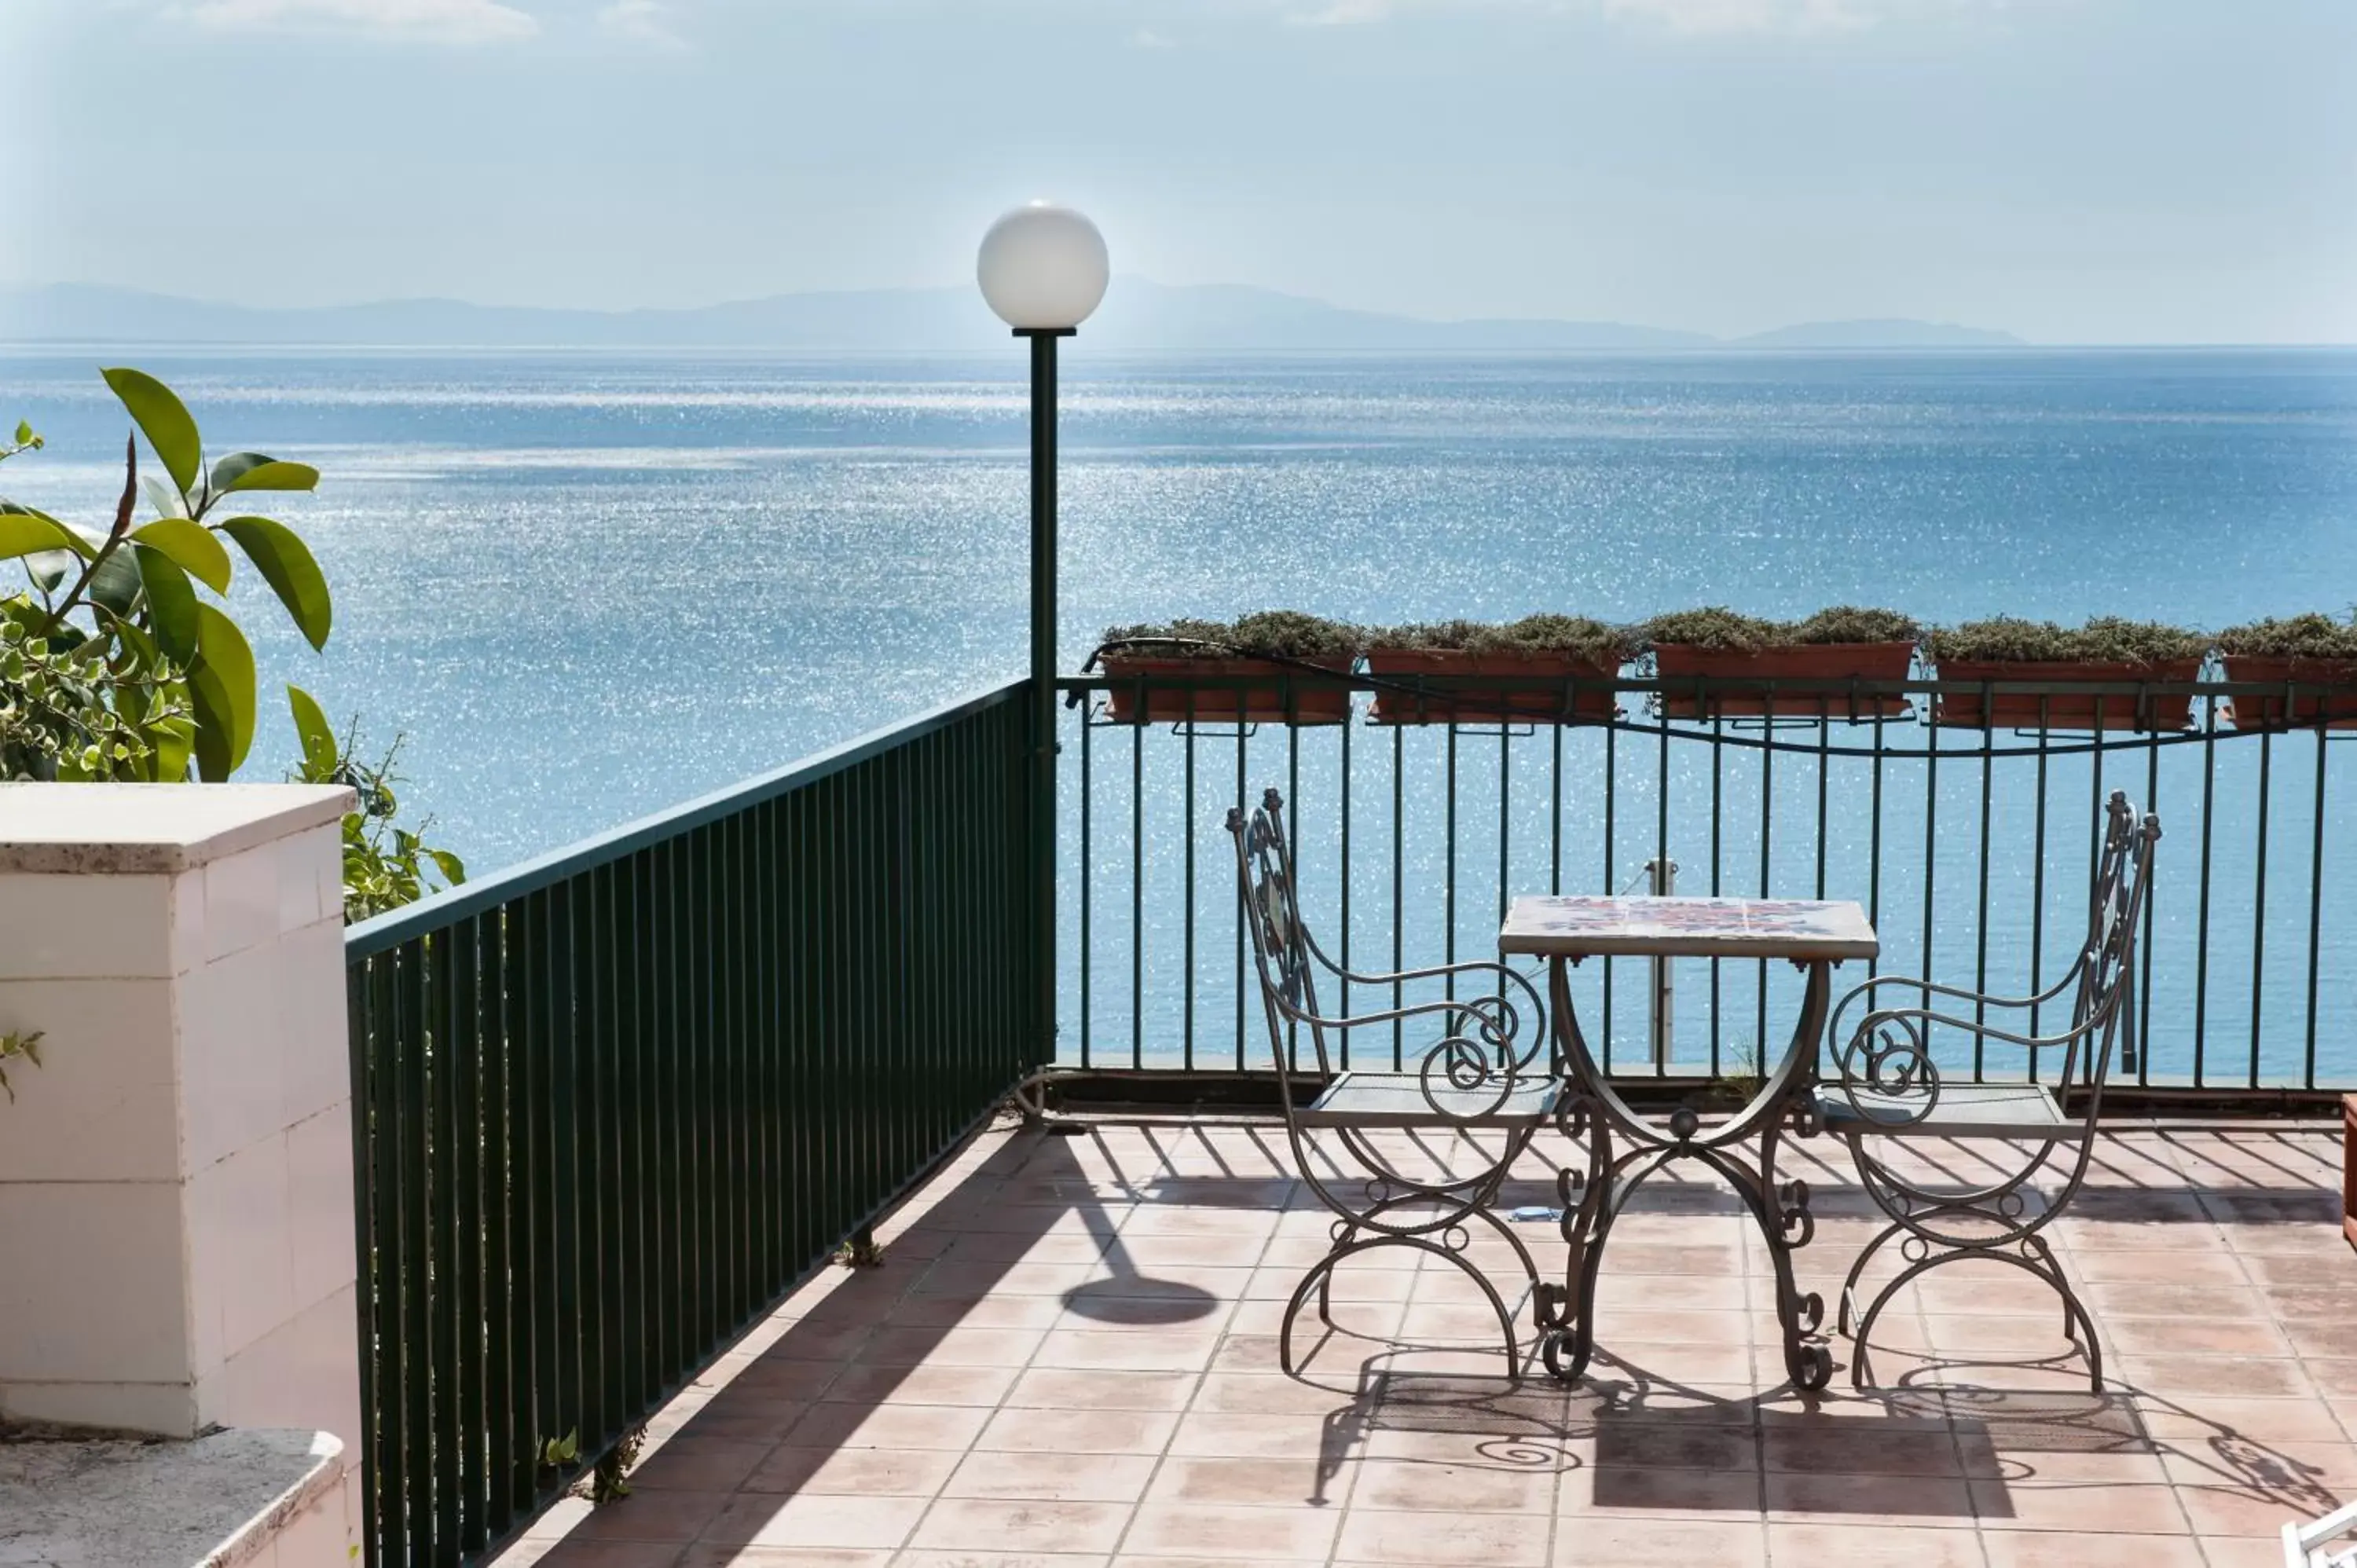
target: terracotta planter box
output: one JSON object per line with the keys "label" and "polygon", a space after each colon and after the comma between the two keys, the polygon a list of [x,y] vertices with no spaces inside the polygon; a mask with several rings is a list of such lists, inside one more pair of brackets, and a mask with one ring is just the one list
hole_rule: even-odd
{"label": "terracotta planter box", "polygon": [[2233,698],[2230,704],[2230,720],[2236,728],[2281,728],[2293,724],[2314,725],[2320,717],[2330,729],[2357,729],[2357,660],[2252,655],[2223,655],[2227,680],[2239,682],[2311,682],[2348,688],[2332,693],[2300,693],[2287,696]]}
{"label": "terracotta planter box", "polygon": [[[1227,723],[1318,725],[1345,723],[1351,717],[1352,689],[1345,685],[1309,684],[1316,677],[1297,666],[1263,660],[1107,656],[1103,660],[1112,723]],[[1268,683],[1238,687],[1157,686],[1143,688],[1129,683],[1141,676],[1165,682],[1268,676]],[[1353,660],[1347,656],[1307,660],[1318,668],[1346,676]],[[1291,683],[1291,709],[1287,704],[1287,682]],[[1139,714],[1141,695],[1146,711]]]}
{"label": "terracotta planter box", "polygon": [[[2179,730],[2190,724],[2190,694],[2156,695],[2141,700],[2132,693],[2111,695],[2030,692],[1993,693],[1985,722],[1981,692],[1968,690],[1943,693],[1936,703],[1935,722],[1943,725],[2035,729],[2041,724],[2058,730]],[[1936,673],[1942,682],[2190,682],[2199,678],[2201,659],[2163,660],[2147,666],[2112,661],[1949,660],[1938,662]]]}
{"label": "terracotta planter box", "polygon": [[[1675,644],[1657,645],[1653,650],[1657,673],[1665,682],[1699,677],[1760,682],[1803,680],[1819,682],[1857,680],[1903,681],[1909,676],[1917,645],[1911,641],[1796,645],[1750,651]],[[1718,690],[1701,696],[1669,690],[1660,693],[1664,717],[1686,719],[1763,714],[1856,719],[1893,716],[1905,712],[1908,699],[1901,693],[1853,693],[1840,692]]]}
{"label": "terracotta planter box", "polygon": [[1609,667],[1568,653],[1472,653],[1450,650],[1375,650],[1365,656],[1371,675],[1405,682],[1435,677],[1437,684],[1423,690],[1378,687],[1372,718],[1378,724],[1608,722],[1617,715],[1616,693],[1608,684],[1568,689],[1482,687],[1468,678],[1486,676],[1558,681],[1575,677],[1609,682],[1618,671],[1618,665]]}

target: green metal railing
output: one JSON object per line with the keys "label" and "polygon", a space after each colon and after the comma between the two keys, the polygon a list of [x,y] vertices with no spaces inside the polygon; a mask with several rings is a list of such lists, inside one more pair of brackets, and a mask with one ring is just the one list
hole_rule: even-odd
{"label": "green metal railing", "polygon": [[350,929],[347,943],[355,1109],[367,1561],[382,1567],[478,1562],[514,1532],[779,1296],[829,1257],[969,1132],[1043,1058],[1042,965],[1034,920],[1029,683],[1017,682],[637,824]]}
{"label": "green metal railing", "polygon": [[[1932,975],[1977,991],[2028,994],[2067,968],[2082,938],[2104,793],[2120,788],[2163,820],[2133,1022],[2116,1079],[2158,1093],[2249,1094],[2357,1086],[2357,735],[2302,723],[2329,689],[2308,683],[1788,681],[1471,678],[1469,686],[1547,700],[1564,722],[1372,725],[1367,695],[1387,689],[1407,712],[1443,713],[1456,685],[1298,671],[1285,674],[1064,678],[1060,1062],[1087,1070],[1265,1071],[1273,1065],[1250,981],[1223,812],[1275,785],[1289,799],[1309,926],[1347,965],[1382,972],[1492,953],[1499,919],[1514,894],[1643,891],[1649,861],[1675,862],[1678,893],[1855,898],[1883,937],[1882,971]],[[1652,978],[1645,962],[1602,961],[1574,976],[1578,1003],[1616,1074],[1706,1075],[1756,1070],[1756,1045],[1787,1016],[1788,970],[1748,961],[1681,963],[1667,1068],[1648,1050]],[[1325,999],[1342,1013],[1396,1005],[1397,989],[1341,986]],[[1948,1066],[1993,1079],[2038,1070],[2018,1058],[1976,1055]],[[2029,698],[2022,719],[1981,725],[1995,695]],[[1770,720],[1735,711],[1779,695],[1799,709]],[[1146,725],[1114,722],[1114,698],[1129,712],[1194,717]],[[1421,1044],[1386,1029],[1374,1068]],[[1338,693],[1353,701],[1347,723],[1287,722],[1335,712]]]}

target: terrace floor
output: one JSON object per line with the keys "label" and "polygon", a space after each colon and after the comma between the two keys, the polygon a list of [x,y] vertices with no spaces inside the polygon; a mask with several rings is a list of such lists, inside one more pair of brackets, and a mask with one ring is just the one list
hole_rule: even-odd
{"label": "terrace floor", "polygon": [[[2015,1271],[1968,1264],[1932,1274],[1877,1326],[1873,1392],[1850,1391],[1846,1340],[1825,1396],[1794,1393],[1774,1347],[1767,1255],[1725,1192],[1698,1181],[1656,1185],[1614,1234],[1601,1301],[1598,1363],[1579,1388],[1505,1380],[1487,1310],[1458,1273],[1401,1249],[1357,1259],[1338,1279],[1337,1322],[1300,1380],[1278,1373],[1275,1335],[1286,1295],[1322,1250],[1329,1217],[1293,1176],[1280,1125],[1171,1121],[1093,1123],[1075,1137],[1008,1128],[984,1136],[893,1219],[880,1269],[830,1271],[797,1294],[655,1421],[629,1498],[599,1509],[567,1500],[500,1560],[509,1568],[783,1568],[792,1565],[1411,1564],[1906,1563],[1927,1566],[2281,1564],[2280,1527],[2357,1497],[2357,1260],[2339,1229],[2339,1136],[2324,1122],[2252,1123],[2220,1131],[2122,1122],[2100,1143],[2095,1174],[2055,1240],[2103,1329],[2112,1392],[2090,1394],[2052,1299]],[[1800,1261],[1803,1288],[1832,1294],[1872,1225],[1837,1143],[1799,1144],[1820,1229]],[[1551,1225],[1529,1225],[1543,1266],[1561,1256]],[[1975,1156],[1934,1144],[1924,1155],[1962,1175]],[[1534,1158],[1527,1200],[1553,1191]]]}

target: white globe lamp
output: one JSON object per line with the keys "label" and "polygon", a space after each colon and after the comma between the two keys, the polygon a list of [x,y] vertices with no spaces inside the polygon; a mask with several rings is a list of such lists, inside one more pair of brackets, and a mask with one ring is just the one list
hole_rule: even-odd
{"label": "white globe lamp", "polygon": [[1102,301],[1109,282],[1109,256],[1102,234],[1086,216],[1070,208],[1037,200],[1003,215],[985,234],[977,257],[977,280],[989,308],[1018,333],[1039,331],[1071,332],[1088,317]]}

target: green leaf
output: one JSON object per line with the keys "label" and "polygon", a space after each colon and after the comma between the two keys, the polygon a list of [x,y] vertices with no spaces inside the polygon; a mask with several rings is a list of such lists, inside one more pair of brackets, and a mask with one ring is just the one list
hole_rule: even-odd
{"label": "green leaf", "polygon": [[169,486],[153,475],[141,475],[138,480],[139,486],[158,519],[187,517],[188,508]]}
{"label": "green leaf", "polygon": [[227,594],[231,576],[231,563],[228,553],[210,531],[197,523],[183,519],[170,518],[154,521],[134,531],[131,538],[167,555],[175,564],[217,593]]}
{"label": "green leaf", "polygon": [[199,602],[188,576],[163,551],[135,542],[131,548],[147,600],[157,645],[167,658],[185,668],[198,654],[199,628],[197,612]]}
{"label": "green leaf", "polygon": [[196,727],[188,718],[177,716],[158,720],[147,726],[148,738],[155,750],[153,765],[155,780],[161,782],[179,782],[185,779],[197,736]]}
{"label": "green leaf", "polygon": [[101,561],[91,575],[87,593],[89,599],[120,618],[130,619],[135,614],[144,585],[138,567],[128,551],[116,550]]}
{"label": "green leaf", "polygon": [[319,476],[317,469],[306,465],[275,459],[262,454],[243,452],[226,456],[213,465],[210,486],[215,495],[242,490],[308,491],[316,488]]}
{"label": "green leaf", "polygon": [[454,886],[466,881],[466,873],[463,863],[458,856],[447,851],[430,849],[425,852],[436,865],[446,883]]}
{"label": "green leaf", "polygon": [[273,587],[296,625],[315,650],[322,649],[330,632],[333,609],[327,582],[309,550],[293,531],[271,519],[251,516],[228,519],[216,526],[234,539]]}
{"label": "green leaf", "polygon": [[290,684],[286,688],[291,712],[303,752],[303,774],[306,781],[325,782],[336,766],[338,753],[334,734],[318,703],[305,689]]}
{"label": "green leaf", "polygon": [[195,484],[201,467],[201,446],[197,424],[181,401],[162,382],[134,368],[107,368],[101,373],[133,417],[184,497]]}
{"label": "green leaf", "polygon": [[225,781],[242,764],[251,746],[256,718],[255,667],[250,646],[230,618],[211,606],[199,602],[199,657],[188,671],[188,684],[198,726],[195,746],[199,775],[208,781]]}
{"label": "green leaf", "polygon": [[32,441],[34,433],[27,421],[20,420],[15,433],[15,444],[18,446],[28,446]]}
{"label": "green leaf", "polygon": [[0,511],[0,560],[59,549],[70,550],[87,560],[93,553],[76,533],[46,514],[26,509],[16,509],[8,502]]}

